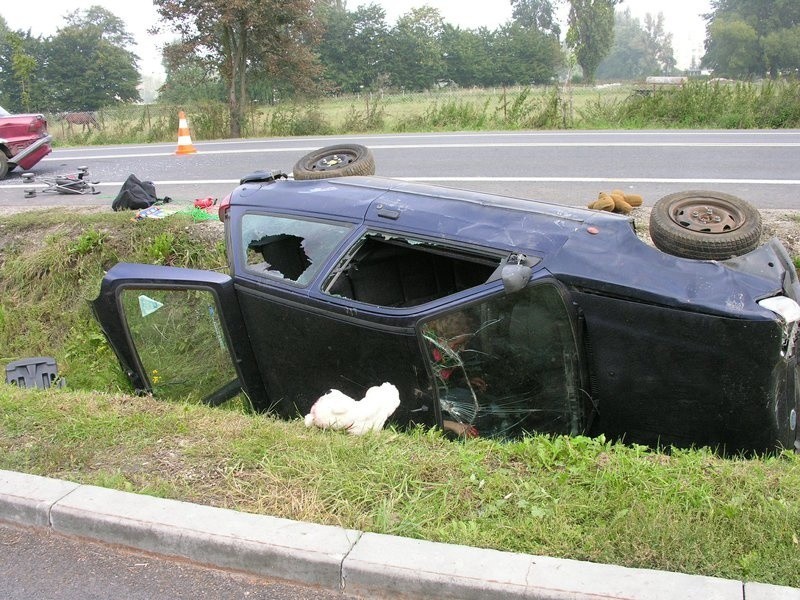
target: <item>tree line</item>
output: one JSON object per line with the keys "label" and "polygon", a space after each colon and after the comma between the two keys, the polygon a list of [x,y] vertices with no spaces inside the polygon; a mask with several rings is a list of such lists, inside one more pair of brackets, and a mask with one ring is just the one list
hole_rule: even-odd
{"label": "tree line", "polygon": [[720,76],[743,78],[768,74],[772,77],[789,74],[797,75],[800,64],[800,0],[711,0],[712,11],[705,17],[708,23],[705,45],[706,52],[701,64]]}
{"label": "tree line", "polygon": [[[254,101],[268,103],[293,97],[386,90],[420,91],[445,86],[473,87],[545,84],[569,77],[592,83],[596,78],[637,80],[649,75],[675,73],[672,34],[665,31],[663,15],[647,15],[642,23],[618,0],[511,0],[512,19],[497,28],[465,29],[446,23],[438,10],[426,5],[410,10],[390,26],[383,8],[374,2],[349,10],[342,0],[153,0],[161,20],[152,30],[173,33],[177,39],[162,51],[167,79],[158,96],[163,102],[180,103],[201,100],[219,100],[229,107],[231,136],[240,134],[246,106]],[[11,31],[0,15],[0,104],[10,110],[93,110],[110,104],[138,100],[137,56],[130,50],[133,41],[119,18],[99,6],[67,15],[64,27],[45,39],[22,31]],[[706,53],[701,62],[719,77],[779,76],[800,67],[800,0],[712,0],[712,11],[705,16],[707,24]],[[555,15],[561,2],[569,9],[564,32]]]}
{"label": "tree line", "polygon": [[35,110],[52,112],[69,110],[88,111],[119,102],[139,101],[138,85],[140,78],[136,65],[137,57],[129,48],[134,42],[123,21],[102,7],[94,6],[84,11],[77,11],[67,14],[64,19],[65,24],[54,36],[36,37],[27,31],[12,31],[0,13],[0,105],[12,112]]}

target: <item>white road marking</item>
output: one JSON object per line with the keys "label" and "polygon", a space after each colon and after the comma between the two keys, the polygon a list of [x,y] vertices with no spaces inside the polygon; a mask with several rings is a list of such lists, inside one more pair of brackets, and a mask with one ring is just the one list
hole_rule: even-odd
{"label": "white road marking", "polygon": [[[589,137],[604,138],[612,136],[621,137],[696,137],[703,136],[707,137],[800,136],[800,130],[767,130],[717,130],[695,131],[684,130],[670,131],[573,131],[484,132],[405,134],[322,137],[288,138],[275,138],[193,141],[193,145],[198,148],[216,145],[277,144],[307,143],[318,142],[323,145],[372,140],[409,140],[420,139],[499,138],[526,137],[533,138],[564,137]],[[123,147],[134,150],[144,148],[176,148],[176,143],[159,143],[143,145],[128,145]],[[59,153],[83,152],[86,148],[58,148]],[[275,151],[290,151],[290,149],[279,149]],[[314,145],[312,149],[318,149],[320,145]],[[108,148],[122,148],[118,146],[112,146]],[[596,145],[605,145],[599,141]]]}
{"label": "white road marking", "polygon": [[554,182],[577,183],[608,182],[641,183],[703,183],[728,184],[777,185],[800,185],[800,180],[762,179],[724,179],[702,178],[649,178],[585,177],[394,177],[393,179],[408,181],[442,182],[446,181],[469,182]]}
{"label": "white road marking", "polygon": [[[610,147],[627,148],[643,148],[647,147],[662,148],[783,148],[800,147],[800,142],[631,142],[489,142],[485,143],[441,143],[419,144],[372,144],[370,150],[427,149],[512,148],[606,148]],[[207,155],[269,153],[289,153],[308,152],[318,149],[318,146],[283,148],[261,148],[222,150],[202,150],[202,146],[194,145],[198,152],[188,156],[199,157]],[[83,161],[109,159],[176,156],[175,152],[151,152],[147,153],[135,153],[77,156],[60,156],[43,158],[40,162]],[[186,160],[187,156],[181,156],[181,160]]]}
{"label": "white road marking", "polygon": [[[800,180],[760,179],[723,179],[701,178],[653,178],[599,177],[470,177],[449,177],[433,176],[431,177],[387,177],[391,179],[409,182],[449,182],[472,183],[478,182],[495,183],[607,183],[611,182],[625,183],[700,184],[763,185],[776,185],[783,186],[800,185]],[[223,179],[219,180],[173,180],[153,181],[156,186],[204,185],[221,184],[239,186],[239,179]],[[47,186],[40,184],[9,184],[0,186],[0,190],[7,189],[40,188]],[[98,187],[121,187],[123,182],[102,182],[94,185]]]}

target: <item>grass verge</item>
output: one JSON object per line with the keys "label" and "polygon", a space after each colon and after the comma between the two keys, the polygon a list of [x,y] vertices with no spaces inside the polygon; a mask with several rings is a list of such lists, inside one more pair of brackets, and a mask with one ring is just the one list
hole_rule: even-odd
{"label": "grass verge", "polygon": [[705,450],[663,453],[581,437],[534,437],[510,444],[485,440],[450,442],[436,432],[418,430],[402,433],[389,430],[362,437],[308,429],[299,421],[288,422],[204,407],[115,394],[22,390],[3,384],[0,388],[0,468],[233,509],[423,539],[513,551],[794,586],[800,586],[800,498],[800,457],[790,453],[759,459],[722,459]]}
{"label": "grass verge", "polygon": [[54,355],[72,390],[35,391],[0,385],[0,468],[246,511],[423,539],[625,565],[800,586],[800,458],[792,454],[752,459],[722,459],[705,450],[664,453],[610,443],[602,439],[536,437],[505,445],[482,439],[453,443],[432,431],[386,432],[361,438],[307,429],[301,424],[227,410],[129,396],[130,388],[89,311],[88,301],[96,296],[104,271],[120,260],[224,270],[226,264],[219,222],[195,222],[187,215],[134,222],[125,214],[50,210],[23,213],[0,221],[0,362],[36,355]]}
{"label": "grass verge", "polygon": [[[659,90],[643,89],[637,85],[520,87],[510,88],[447,90],[415,93],[372,93],[356,96],[289,101],[273,106],[253,104],[247,114],[243,132],[244,137],[309,136],[372,133],[556,129],[719,128],[787,128],[800,126],[800,82],[795,80],[712,84],[695,80],[680,88]],[[70,129],[54,118],[50,119],[50,131],[57,145],[76,145],[173,142],[177,131],[179,110],[185,111],[195,141],[224,138],[229,134],[229,111],[221,102],[197,102],[187,106],[159,105],[122,105],[105,109],[99,113],[100,128],[86,132]]]}

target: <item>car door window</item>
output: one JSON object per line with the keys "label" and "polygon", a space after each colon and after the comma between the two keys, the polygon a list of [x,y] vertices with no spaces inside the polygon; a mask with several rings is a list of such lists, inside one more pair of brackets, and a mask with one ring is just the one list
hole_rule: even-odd
{"label": "car door window", "polygon": [[573,323],[559,287],[548,284],[538,284],[513,294],[500,296],[441,315],[422,324],[420,330],[427,360],[434,377],[444,428],[458,434],[505,438],[517,437],[527,433],[575,434],[581,432],[583,416],[581,401],[578,355]]}
{"label": "car door window", "polygon": [[246,214],[242,219],[241,236],[241,245],[245,254],[245,267],[249,272],[302,285],[308,285],[333,251],[350,232],[351,226],[333,223],[262,214]]}
{"label": "car door window", "polygon": [[137,351],[142,368],[150,382],[153,393],[160,397],[182,400],[193,398],[201,400],[238,378],[221,324],[214,295],[208,290],[123,289],[119,295],[131,339]]}
{"label": "car door window", "polygon": [[371,232],[359,240],[332,272],[323,286],[324,291],[331,295],[379,306],[399,308],[416,306],[466,290],[484,283],[496,272],[501,262],[501,256],[480,253],[436,242],[410,239],[397,235],[383,234]]}

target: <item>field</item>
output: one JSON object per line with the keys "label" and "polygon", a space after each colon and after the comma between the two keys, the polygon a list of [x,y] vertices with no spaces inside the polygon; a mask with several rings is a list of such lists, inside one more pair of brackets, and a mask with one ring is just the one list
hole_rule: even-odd
{"label": "field", "polygon": [[[285,101],[272,106],[250,105],[242,136],[249,137],[452,131],[676,128],[769,128],[800,127],[800,82],[784,81],[757,84],[693,82],[681,88],[654,89],[641,86],[614,84],[592,87],[587,86],[442,90],[412,94],[378,92],[305,101]],[[229,130],[229,113],[222,103],[209,102],[190,106],[150,105],[123,105],[99,111],[100,128],[88,130],[69,126],[52,115],[48,120],[57,145],[140,143],[175,141],[178,125],[178,114],[182,109],[187,116],[194,141],[226,138]]]}

